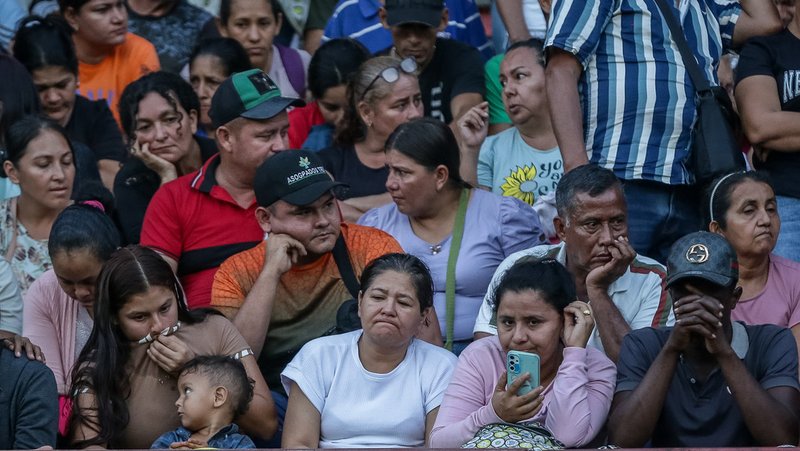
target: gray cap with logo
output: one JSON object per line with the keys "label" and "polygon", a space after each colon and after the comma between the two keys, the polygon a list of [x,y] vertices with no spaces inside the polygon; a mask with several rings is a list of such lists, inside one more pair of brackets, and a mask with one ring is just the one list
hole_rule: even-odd
{"label": "gray cap with logo", "polygon": [[681,238],[673,244],[667,262],[667,286],[671,286],[678,281],[687,278],[697,278],[706,280],[720,286],[730,286],[736,283],[739,277],[738,262],[736,253],[725,238],[715,233],[702,231],[692,233]]}

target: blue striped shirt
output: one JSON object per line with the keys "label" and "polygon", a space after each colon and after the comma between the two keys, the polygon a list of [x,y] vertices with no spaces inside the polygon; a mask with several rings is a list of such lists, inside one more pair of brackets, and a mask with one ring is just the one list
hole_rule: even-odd
{"label": "blue striped shirt", "polygon": [[[367,47],[371,53],[376,54],[383,52],[393,45],[392,38],[390,31],[382,26],[378,13],[382,3],[377,0],[339,0],[330,19],[324,31],[323,41],[337,38],[350,37],[357,40]],[[485,61],[494,56],[494,51],[486,36],[477,7],[473,0],[444,0],[449,14],[448,27],[438,37],[455,39],[478,49]]]}
{"label": "blue striped shirt", "polygon": [[[586,144],[590,161],[612,170],[622,179],[641,179],[670,184],[687,184],[694,181],[686,166],[691,142],[691,131],[695,118],[695,90],[674,40],[655,0],[555,0],[545,46],[558,48],[573,54],[583,66],[584,72],[579,82]],[[741,10],[738,0],[681,0],[680,9],[672,7],[679,16],[687,40],[706,76],[717,85],[716,70],[723,49],[730,46],[735,25]]]}

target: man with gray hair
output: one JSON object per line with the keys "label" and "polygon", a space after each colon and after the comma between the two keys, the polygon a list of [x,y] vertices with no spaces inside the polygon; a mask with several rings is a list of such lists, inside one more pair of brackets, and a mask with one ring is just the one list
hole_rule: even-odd
{"label": "man with gray hair", "polygon": [[556,191],[556,204],[558,215],[553,221],[561,243],[554,245],[541,245],[513,254],[505,259],[497,269],[490,284],[474,328],[475,339],[496,333],[496,319],[492,317],[491,298],[495,288],[507,270],[520,258],[530,256],[555,259],[564,265],[573,276],[579,299],[591,303],[595,321],[595,328],[589,341],[590,345],[602,350],[615,362],[618,358],[622,339],[630,330],[645,327],[658,327],[671,324],[674,320],[664,287],[665,268],[654,260],[637,254],[628,242],[627,209],[621,183],[611,171],[595,165],[583,165],[569,172],[561,179]]}

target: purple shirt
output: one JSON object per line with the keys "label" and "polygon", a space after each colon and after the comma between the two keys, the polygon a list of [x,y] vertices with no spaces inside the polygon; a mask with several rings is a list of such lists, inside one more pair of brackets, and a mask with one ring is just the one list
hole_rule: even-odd
{"label": "purple shirt", "polygon": [[[454,340],[472,339],[474,324],[491,279],[496,269],[504,259],[515,252],[533,247],[543,243],[545,238],[537,213],[528,205],[515,198],[501,196],[479,189],[473,189],[466,212],[464,232],[456,266],[456,278]],[[392,203],[369,211],[359,220],[359,224],[375,227],[392,235],[406,252],[420,258],[430,269],[434,284],[434,304],[444,337],[446,304],[445,293],[447,264],[450,251],[451,235],[440,243],[428,243],[414,234],[408,217],[397,209],[396,204]]]}
{"label": "purple shirt", "polygon": [[[540,410],[529,420],[542,423],[568,448],[580,447],[590,442],[604,426],[610,408],[616,380],[616,368],[613,362],[600,351],[593,348],[566,347],[563,351],[563,360],[553,381],[543,392],[544,397]],[[479,429],[488,424],[502,422],[494,410],[491,400],[499,379],[505,370],[506,353],[502,348],[498,337],[494,336],[478,340],[467,347],[462,353],[439,410],[430,438],[430,448],[457,448],[473,438]]]}
{"label": "purple shirt", "polygon": [[776,255],[771,253],[768,274],[768,280],[761,293],[750,299],[740,299],[731,313],[731,319],[741,321],[749,325],[768,324],[791,328],[800,323],[800,263]]}

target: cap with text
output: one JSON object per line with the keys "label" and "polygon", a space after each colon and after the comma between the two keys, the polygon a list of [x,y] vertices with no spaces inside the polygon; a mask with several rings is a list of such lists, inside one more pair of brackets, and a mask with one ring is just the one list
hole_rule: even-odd
{"label": "cap with text", "polygon": [[348,185],[334,181],[324,168],[322,162],[316,153],[305,150],[288,150],[279,153],[269,158],[258,167],[254,180],[254,190],[258,205],[264,207],[272,205],[278,200],[282,200],[292,205],[303,206],[313,203],[327,192],[335,188]]}

